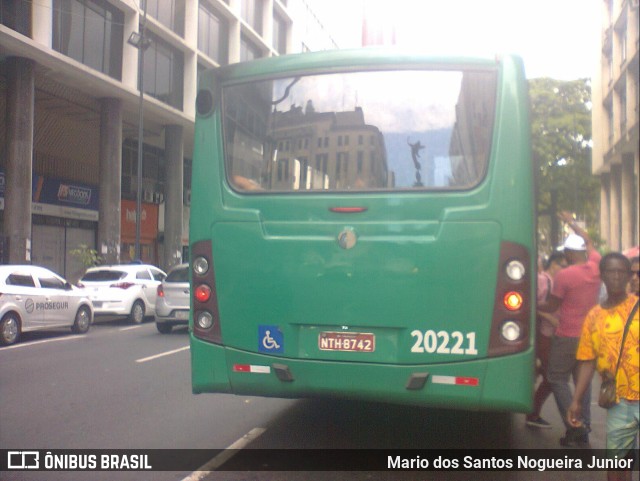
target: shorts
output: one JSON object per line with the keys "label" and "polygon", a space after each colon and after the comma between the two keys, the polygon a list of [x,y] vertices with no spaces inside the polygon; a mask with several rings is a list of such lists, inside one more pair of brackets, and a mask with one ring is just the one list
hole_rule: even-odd
{"label": "shorts", "polygon": [[607,456],[611,458],[617,455],[619,459],[627,456],[631,450],[635,450],[638,445],[638,432],[640,428],[640,403],[637,401],[629,401],[621,398],[618,404],[608,409],[607,413],[606,430],[606,442]]}

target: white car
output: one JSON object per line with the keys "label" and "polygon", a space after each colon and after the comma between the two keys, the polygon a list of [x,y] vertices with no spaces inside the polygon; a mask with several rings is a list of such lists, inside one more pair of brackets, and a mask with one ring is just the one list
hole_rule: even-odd
{"label": "white car", "polygon": [[170,270],[167,276],[157,288],[157,299],[155,317],[156,326],[158,331],[163,334],[167,334],[171,332],[173,326],[178,325],[188,325],[189,320],[190,304],[189,264],[178,264]]}
{"label": "white car", "polygon": [[93,320],[93,310],[91,302],[84,291],[73,286],[63,278],[46,268],[29,265],[0,265],[0,344],[7,345],[15,343],[23,332],[53,328],[70,327],[74,333],[87,333]]}
{"label": "white car", "polygon": [[166,276],[165,272],[151,265],[139,264],[130,264],[126,265],[114,265],[89,268],[77,284],[86,290],[93,304],[95,315],[106,315],[127,316],[132,323],[142,323],[145,317],[154,315],[157,295],[157,288]]}

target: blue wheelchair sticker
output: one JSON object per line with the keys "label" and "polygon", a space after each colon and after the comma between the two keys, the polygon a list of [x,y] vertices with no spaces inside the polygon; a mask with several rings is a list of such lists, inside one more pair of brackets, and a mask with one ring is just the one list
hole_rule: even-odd
{"label": "blue wheelchair sticker", "polygon": [[258,327],[258,348],[259,352],[272,353],[280,353],[284,352],[284,335],[278,326],[260,325]]}

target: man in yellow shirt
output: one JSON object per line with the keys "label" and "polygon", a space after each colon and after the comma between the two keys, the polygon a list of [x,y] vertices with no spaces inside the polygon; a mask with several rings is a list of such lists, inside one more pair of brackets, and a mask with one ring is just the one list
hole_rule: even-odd
{"label": "man in yellow shirt", "polygon": [[[620,361],[616,377],[616,391],[618,403],[607,410],[607,437],[606,446],[608,456],[622,458],[632,454],[637,449],[640,411],[640,401],[639,319],[637,307],[631,319],[629,317],[638,301],[638,296],[627,293],[627,285],[631,277],[631,265],[629,260],[620,253],[610,253],[603,257],[600,264],[600,273],[607,290],[607,298],[602,304],[591,309],[585,320],[576,356],[579,362],[576,386],[572,401],[567,413],[567,422],[574,427],[580,427],[582,423],[581,414],[581,400],[589,385],[595,371],[614,373],[620,356]],[[612,481],[631,481],[632,470],[619,471],[609,470],[607,480]],[[628,319],[630,323],[624,345],[621,350],[621,345],[626,323]]]}

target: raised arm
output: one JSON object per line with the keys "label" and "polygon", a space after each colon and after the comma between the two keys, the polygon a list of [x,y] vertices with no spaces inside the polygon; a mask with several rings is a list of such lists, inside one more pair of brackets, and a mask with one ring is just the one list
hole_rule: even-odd
{"label": "raised arm", "polygon": [[587,231],[577,224],[571,213],[567,211],[562,211],[558,213],[559,219],[568,224],[571,229],[578,235],[584,239],[586,245],[587,251],[594,250],[594,246],[592,241]]}

